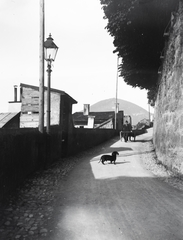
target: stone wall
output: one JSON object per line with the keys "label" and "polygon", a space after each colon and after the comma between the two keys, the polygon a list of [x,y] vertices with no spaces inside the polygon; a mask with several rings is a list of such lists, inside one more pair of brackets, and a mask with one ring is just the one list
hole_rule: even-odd
{"label": "stone wall", "polygon": [[171,26],[168,39],[165,39],[165,53],[162,67],[162,71],[160,76],[160,80],[155,109],[154,132],[153,140],[158,160],[169,168],[177,173],[183,174],[183,4],[180,0],[179,9],[172,19],[172,26]]}

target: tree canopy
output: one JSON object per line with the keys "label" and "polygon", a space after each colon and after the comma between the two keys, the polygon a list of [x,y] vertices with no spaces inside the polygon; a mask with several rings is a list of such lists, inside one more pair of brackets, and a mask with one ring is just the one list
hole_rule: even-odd
{"label": "tree canopy", "polygon": [[171,11],[177,7],[178,0],[104,0],[100,0],[104,13],[104,18],[108,20],[106,28],[109,33],[114,39],[114,53],[117,53],[122,59],[119,69],[120,75],[124,77],[125,82],[133,87],[139,87],[142,89],[146,89],[150,91],[147,97],[153,98],[152,92],[156,87],[158,79],[158,69],[161,64],[160,56],[164,46],[165,39],[162,37],[167,24],[170,20],[171,15]]}

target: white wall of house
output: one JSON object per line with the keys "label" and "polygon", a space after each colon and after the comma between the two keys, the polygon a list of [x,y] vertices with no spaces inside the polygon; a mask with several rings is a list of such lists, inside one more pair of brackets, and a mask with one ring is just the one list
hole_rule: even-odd
{"label": "white wall of house", "polygon": [[8,108],[8,112],[20,112],[21,110],[21,102],[9,102]]}

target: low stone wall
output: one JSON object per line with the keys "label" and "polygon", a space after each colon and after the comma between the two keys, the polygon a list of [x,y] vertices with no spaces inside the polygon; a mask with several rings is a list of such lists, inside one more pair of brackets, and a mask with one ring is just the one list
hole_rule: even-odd
{"label": "low stone wall", "polygon": [[179,11],[175,16],[175,17],[172,21],[172,28],[170,29],[170,33],[169,38],[166,44],[166,49],[160,83],[156,103],[155,112],[154,131],[154,135],[153,139],[156,152],[158,159],[165,165],[170,169],[177,173],[183,174],[183,7],[182,2],[180,2]]}
{"label": "low stone wall", "polygon": [[38,170],[44,169],[49,167],[52,163],[68,155],[72,155],[82,151],[106,141],[111,138],[118,133],[114,130],[96,129],[73,129],[69,135],[66,145],[64,141],[63,134],[59,129],[59,127],[55,127],[51,129],[51,134],[47,135],[46,133],[42,134],[36,129],[20,129],[16,130],[12,129],[11,130],[3,129],[0,130],[0,200],[2,200],[18,186],[31,174]]}

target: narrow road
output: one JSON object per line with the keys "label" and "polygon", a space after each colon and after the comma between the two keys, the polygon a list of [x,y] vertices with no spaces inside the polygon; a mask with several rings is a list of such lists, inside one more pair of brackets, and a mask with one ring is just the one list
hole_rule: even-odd
{"label": "narrow road", "polygon": [[[15,195],[10,198],[5,205],[0,205],[0,239],[5,240],[12,240],[16,239],[21,240],[183,240],[183,190],[179,190],[171,186],[145,169],[152,159],[153,154],[149,140],[152,138],[152,129],[146,134],[137,137],[137,142],[121,142],[118,137],[85,152],[59,161],[45,171],[37,172],[18,189]],[[108,163],[104,165],[98,162],[101,155],[110,153],[117,150],[119,154],[116,165]],[[161,175],[165,181],[164,175]]]}
{"label": "narrow road", "polygon": [[[122,142],[117,138],[112,140],[106,145],[95,151],[89,151],[89,153],[83,156],[81,160],[70,173],[59,187],[57,203],[55,209],[55,221],[54,219],[55,228],[52,232],[52,236],[47,239],[53,240],[183,240],[183,192],[170,186],[166,183],[158,179],[151,173],[145,170],[141,164],[140,158],[146,153],[143,148],[143,142],[149,140],[153,136],[151,131],[139,137],[136,142]],[[110,153],[117,150],[119,154],[116,165],[108,163],[104,165],[98,162],[101,155]]]}

